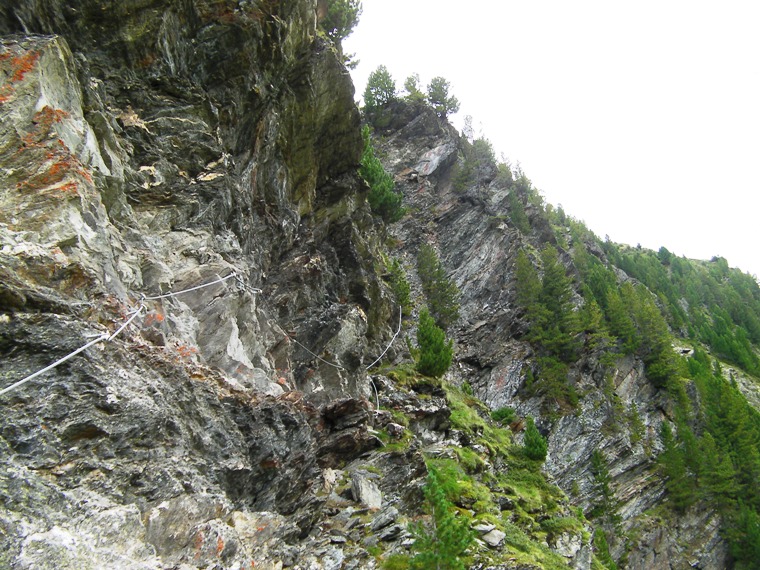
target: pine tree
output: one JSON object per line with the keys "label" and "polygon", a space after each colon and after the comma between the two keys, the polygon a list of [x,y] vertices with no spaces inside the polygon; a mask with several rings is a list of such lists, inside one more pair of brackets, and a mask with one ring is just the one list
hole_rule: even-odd
{"label": "pine tree", "polygon": [[439,76],[432,79],[431,83],[427,86],[427,96],[428,102],[432,107],[438,116],[444,119],[450,114],[455,114],[459,109],[459,102],[457,98],[449,95],[450,83],[444,78]]}
{"label": "pine tree", "polygon": [[753,570],[757,568],[757,564],[760,559],[760,516],[756,511],[745,505],[741,505],[740,509],[731,522],[728,534],[731,552],[736,562],[736,568],[742,570]]}
{"label": "pine tree", "polygon": [[418,274],[427,300],[430,312],[434,318],[437,325],[446,331],[459,317],[459,306],[458,301],[459,291],[455,284],[449,279],[434,249],[429,244],[423,244],[418,252],[417,263]]}
{"label": "pine tree", "polygon": [[362,11],[361,0],[326,0],[327,5],[327,12],[320,25],[325,32],[333,41],[338,43],[351,34],[354,28],[357,24]]}
{"label": "pine tree", "polygon": [[612,480],[607,463],[607,459],[600,450],[595,449],[591,456],[590,469],[594,477],[594,486],[595,494],[598,500],[591,512],[592,517],[599,517],[605,523],[612,526],[617,525],[620,521],[620,517],[618,513],[618,506],[614,494],[610,485]]}
{"label": "pine tree", "polygon": [[607,538],[605,533],[601,528],[596,528],[593,537],[593,543],[597,558],[607,570],[618,570],[618,567],[610,553]]}
{"label": "pine tree", "polygon": [[379,159],[375,156],[371,141],[369,127],[365,125],[362,131],[364,142],[364,150],[361,161],[360,175],[367,181],[370,188],[367,198],[372,212],[378,215],[387,223],[397,222],[406,212],[402,205],[403,195],[396,190],[393,178],[385,170]]}
{"label": "pine tree", "polygon": [[600,347],[606,347],[610,344],[611,340],[604,318],[603,312],[591,295],[589,295],[590,299],[585,302],[580,314],[580,324],[581,328],[586,334],[586,342],[589,349],[594,350]]}
{"label": "pine tree", "polygon": [[515,190],[514,189],[509,192],[508,198],[510,217],[511,220],[515,226],[521,233],[526,234],[530,233],[530,223],[525,211],[524,207]]}
{"label": "pine tree", "polygon": [[635,352],[638,346],[639,342],[638,336],[633,321],[630,316],[620,293],[617,290],[613,289],[608,292],[606,305],[607,309],[606,313],[609,323],[611,332],[620,340],[623,352],[627,354],[631,354]]}
{"label": "pine tree", "polygon": [[411,287],[407,278],[406,272],[401,262],[398,258],[393,258],[390,263],[388,269],[390,277],[391,288],[395,296],[397,301],[401,307],[403,315],[409,315],[411,311]]}
{"label": "pine tree", "polygon": [[542,461],[546,459],[548,447],[547,440],[539,432],[532,417],[527,417],[527,425],[524,437],[524,449],[526,456],[532,459]]}
{"label": "pine tree", "polygon": [[573,309],[572,298],[573,293],[572,280],[567,276],[565,266],[560,262],[557,250],[549,244],[540,252],[544,271],[538,300],[543,310],[537,323],[539,327],[540,341],[544,348],[564,362],[575,361],[578,344],[576,337],[579,329],[577,315]]}
{"label": "pine tree", "polygon": [[661,436],[664,449],[658,458],[660,469],[665,478],[665,486],[671,503],[675,509],[683,511],[693,504],[696,498],[695,493],[695,486],[693,478],[687,469],[685,457],[683,451],[676,442],[669,424],[664,422],[661,428]]}
{"label": "pine tree", "polygon": [[662,386],[678,372],[678,366],[671,345],[669,330],[666,322],[648,290],[641,286],[635,289],[635,301],[633,305],[633,319],[638,330],[638,336],[640,340],[637,352],[642,358],[646,366],[647,377],[657,386]]}
{"label": "pine tree", "polygon": [[517,256],[515,270],[517,302],[526,312],[528,320],[535,321],[538,311],[538,302],[541,289],[541,283],[537,272],[535,268],[524,250],[520,250]]}
{"label": "pine tree", "polygon": [[366,111],[371,111],[384,106],[396,99],[396,84],[387,68],[381,64],[377,69],[370,73],[366,87],[363,96]]}
{"label": "pine tree", "polygon": [[473,537],[466,520],[456,517],[452,504],[447,500],[437,470],[431,469],[429,473],[427,483],[424,489],[425,499],[431,514],[431,520],[428,528],[421,524],[410,527],[415,539],[413,549],[419,553],[411,561],[411,570],[465,570],[466,566],[461,558],[473,540]]}
{"label": "pine tree", "polygon": [[736,498],[738,491],[735,471],[729,455],[721,453],[710,432],[704,434],[699,443],[700,472],[700,486],[703,493],[709,497],[713,497],[723,504],[730,502]]}
{"label": "pine tree", "polygon": [[453,358],[453,340],[446,341],[444,331],[436,325],[434,320],[430,315],[427,309],[423,309],[420,313],[419,322],[417,330],[417,340],[420,354],[416,367],[417,371],[427,376],[438,377],[442,376],[450,366]]}
{"label": "pine tree", "polygon": [[408,76],[404,82],[404,87],[407,92],[406,98],[411,101],[421,102],[425,100],[425,96],[420,89],[420,79],[419,74],[413,73],[412,75]]}

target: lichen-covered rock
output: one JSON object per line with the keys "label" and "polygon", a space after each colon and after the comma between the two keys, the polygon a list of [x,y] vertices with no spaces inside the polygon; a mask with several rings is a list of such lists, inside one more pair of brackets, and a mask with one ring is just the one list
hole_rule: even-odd
{"label": "lichen-covered rock", "polygon": [[[598,449],[607,461],[623,530],[640,529],[636,541],[611,541],[613,556],[626,554],[631,568],[724,567],[729,559],[715,513],[690,512],[671,521],[650,514],[665,494],[655,467],[659,427],[671,414],[666,400],[646,381],[641,361],[625,357],[605,369],[593,353],[571,366],[570,379],[582,397],[576,413],[541,418],[545,401],[526,392],[524,383],[535,356],[523,337],[528,328],[514,297],[514,259],[520,248],[559,242],[551,226],[537,218],[528,236],[508,223],[510,192],[489,165],[478,165],[471,184],[453,184],[465,154],[457,131],[424,104],[394,101],[376,117],[382,156],[414,214],[385,229],[374,219],[365,200],[366,184],[356,173],[363,146],[353,88],[339,51],[316,28],[317,1],[149,0],[13,1],[0,5],[0,389],[29,380],[0,396],[0,566],[12,568],[157,568],[372,569],[382,565],[374,551],[409,553],[408,524],[423,512],[426,457],[454,461],[456,447],[469,446],[484,481],[512,468],[459,428],[439,380],[417,378],[407,384],[380,364],[370,380],[366,368],[387,347],[399,312],[384,280],[387,243],[409,269],[421,243],[433,244],[461,294],[460,318],[447,333],[456,340],[457,360],[445,380],[471,389],[491,410],[510,405],[520,417],[533,416],[549,444],[545,470],[587,513],[598,500],[588,459]],[[547,535],[549,546],[576,569],[592,566],[591,542],[578,530]],[[497,525],[481,524],[474,568],[527,567],[495,560],[511,546]],[[542,516],[545,505],[484,490],[505,521]],[[389,362],[410,361],[414,349],[397,342],[384,354]],[[420,282],[410,270],[413,297],[422,298]],[[59,366],[33,378],[28,376],[67,356]],[[640,425],[631,430],[633,409]]]}
{"label": "lichen-covered rock", "polygon": [[[40,3],[24,0],[0,7],[0,211],[0,380],[2,389],[136,318],[112,340],[99,342],[55,369],[2,396],[5,412],[0,427],[7,501],[1,513],[4,567],[241,567],[252,564],[257,547],[270,553],[255,560],[258,568],[293,563],[304,553],[288,551],[288,544],[304,539],[321,515],[322,473],[380,445],[369,429],[365,402],[350,423],[340,411],[322,416],[318,407],[340,397],[359,403],[370,393],[364,363],[385,347],[396,311],[374,264],[379,241],[356,170],[362,146],[353,86],[337,51],[316,30],[315,3],[131,1],[106,6],[98,0]],[[254,540],[257,516],[278,529],[269,542]]]}

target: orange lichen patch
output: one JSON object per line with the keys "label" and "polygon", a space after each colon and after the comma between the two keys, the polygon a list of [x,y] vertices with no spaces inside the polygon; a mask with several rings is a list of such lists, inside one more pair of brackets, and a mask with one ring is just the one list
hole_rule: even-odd
{"label": "orange lichen patch", "polygon": [[224,541],[221,537],[217,537],[216,554],[218,556],[221,554],[224,549],[225,545]]}
{"label": "orange lichen patch", "polygon": [[23,136],[12,157],[12,162],[17,164],[19,169],[24,172],[23,178],[15,184],[19,191],[51,192],[60,191],[71,193],[77,193],[81,183],[93,183],[92,175],[88,170],[70,150],[63,141],[55,136],[53,125],[69,117],[69,113],[63,110],[46,106],[35,114],[32,120],[32,129]]}
{"label": "orange lichen patch", "polygon": [[202,553],[201,550],[203,547],[205,540],[202,532],[198,531],[193,540],[193,546],[196,551],[194,557],[196,560],[200,558]]}
{"label": "orange lichen patch", "polygon": [[7,47],[4,51],[0,52],[0,69],[10,82],[16,83],[22,81],[27,73],[31,71],[40,59],[41,52],[37,50],[26,50],[17,44],[11,47]]}
{"label": "orange lichen patch", "polygon": [[[22,148],[18,149],[18,153],[26,148],[46,146],[53,146],[53,142],[49,139],[54,135],[53,125],[61,122],[71,114],[63,110],[51,108],[50,106],[45,106],[34,115],[31,122],[33,126],[22,138]],[[65,144],[61,139],[57,139],[56,145],[67,149]]]}
{"label": "orange lichen patch", "polygon": [[0,78],[3,83],[0,87],[0,105],[10,100],[15,93],[16,88],[14,84],[19,83],[36,65],[42,53],[36,50],[26,50],[17,44],[10,46],[0,46]]}
{"label": "orange lichen patch", "polygon": [[11,60],[11,64],[13,67],[12,81],[18,82],[24,79],[24,75],[33,69],[40,57],[40,52],[31,50]]}
{"label": "orange lichen patch", "polygon": [[67,193],[75,195],[78,195],[78,184],[75,182],[68,182],[57,188],[58,191],[65,194]]}
{"label": "orange lichen patch", "polygon": [[145,316],[144,325],[147,326],[151,326],[159,324],[164,322],[165,318],[163,314],[159,312],[150,312]]}
{"label": "orange lichen patch", "polygon": [[184,359],[188,359],[192,357],[198,353],[198,349],[194,347],[189,346],[181,344],[176,347],[176,350],[179,356]]}
{"label": "orange lichen patch", "polygon": [[60,123],[65,118],[70,117],[70,113],[61,109],[57,109],[46,105],[39,111],[35,115],[32,120],[33,123],[38,124],[46,124],[48,127],[54,123]]}

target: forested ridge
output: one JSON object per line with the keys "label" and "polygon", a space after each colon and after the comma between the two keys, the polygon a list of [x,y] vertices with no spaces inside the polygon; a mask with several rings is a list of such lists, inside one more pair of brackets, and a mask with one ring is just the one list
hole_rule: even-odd
{"label": "forested ridge", "polygon": [[[661,435],[664,450],[657,459],[665,480],[671,509],[682,512],[700,501],[716,509],[723,517],[723,535],[728,539],[737,568],[755,568],[760,556],[760,415],[738,388],[734,375],[743,373],[757,383],[760,334],[760,288],[755,277],[732,267],[720,256],[705,262],[676,256],[662,246],[657,252],[598,239],[584,224],[547,204],[539,210],[555,231],[556,245],[547,245],[532,259],[522,250],[518,256],[516,269],[518,296],[532,325],[526,337],[538,348],[540,373],[534,388],[572,405],[576,398],[571,385],[564,384],[567,363],[579,358],[578,347],[604,352],[603,359],[611,363],[624,354],[635,354],[645,362],[648,379],[669,394],[673,407],[674,431],[664,422]],[[570,273],[558,264],[558,250],[573,257]],[[584,298],[574,310],[569,298],[575,290]],[[526,198],[541,203],[540,195],[532,188]]]}
{"label": "forested ridge", "polygon": [[[565,415],[581,413],[580,402],[589,392],[578,383],[578,370],[598,362],[607,377],[603,392],[617,419],[613,430],[627,430],[632,446],[645,439],[645,427],[636,404],[625,407],[610,382],[625,357],[642,362],[647,380],[665,399],[667,409],[655,444],[647,443],[667,492],[666,509],[675,517],[700,504],[721,514],[723,535],[736,568],[752,568],[760,558],[760,508],[756,483],[760,475],[760,416],[739,388],[733,374],[740,374],[756,387],[760,368],[760,290],[756,278],[730,266],[721,256],[704,262],[677,256],[664,247],[656,251],[601,240],[581,222],[546,201],[525,173],[505,160],[497,160],[490,140],[473,135],[472,118],[467,116],[449,181],[455,196],[487,197],[491,188],[507,189],[507,211],[491,216],[494,224],[506,223],[518,232],[520,245],[511,267],[518,318],[524,325],[516,338],[529,344],[534,352],[523,370],[524,380],[518,394],[524,399],[539,398],[544,421],[555,423]],[[383,65],[371,75],[365,93],[364,119],[380,139],[407,106],[435,106],[434,97],[422,95],[417,74],[404,81],[405,94],[398,92],[389,71]],[[594,537],[597,558],[610,568],[626,565],[626,553],[616,561],[607,552],[607,542],[631,542],[631,534],[622,531],[605,455],[598,449],[592,453],[589,469],[594,474],[596,501],[585,515],[597,525]],[[449,84],[442,78],[436,78],[449,98]],[[377,214],[389,220],[383,208],[373,206]],[[389,190],[383,192],[391,201],[399,197]],[[424,244],[417,255],[431,255]],[[372,184],[373,193],[383,186]]]}

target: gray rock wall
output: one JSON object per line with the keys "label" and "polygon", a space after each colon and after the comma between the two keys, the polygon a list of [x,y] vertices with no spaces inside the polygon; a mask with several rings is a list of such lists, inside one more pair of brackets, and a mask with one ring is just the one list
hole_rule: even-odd
{"label": "gray rock wall", "polygon": [[[358,402],[370,392],[364,367],[389,340],[393,308],[374,266],[377,237],[356,169],[362,145],[352,83],[334,48],[315,32],[315,2],[119,2],[21,2],[0,6],[0,63],[3,73],[0,137],[0,350],[4,388],[106,333],[113,333],[139,308],[140,315],[114,339],[102,342],[3,396],[2,435],[2,567],[139,568],[264,565],[284,559],[282,549],[309,532],[319,514],[323,469],[337,466],[377,445],[365,418],[351,426],[333,425],[321,409],[338,397]],[[250,538],[258,527],[273,528],[269,541]]]}
{"label": "gray rock wall", "polygon": [[[714,513],[686,513],[683,517],[659,519],[650,514],[665,501],[664,482],[657,472],[656,457],[662,447],[659,438],[661,422],[671,420],[667,394],[660,393],[645,377],[643,362],[626,356],[610,369],[601,365],[598,354],[588,354],[570,367],[570,379],[581,400],[573,411],[546,413],[554,405],[540,397],[529,397],[524,389],[527,370],[535,365],[531,346],[519,338],[528,330],[516,302],[514,269],[518,250],[539,251],[545,242],[557,244],[552,228],[527,206],[532,231],[524,235],[509,221],[509,184],[491,175],[483,176],[476,171],[465,188],[457,188],[453,181],[464,160],[464,149],[457,133],[442,124],[425,130],[426,136],[409,136],[423,124],[436,124],[433,113],[409,104],[406,112],[396,112],[408,121],[385,129],[378,141],[387,169],[395,173],[413,216],[395,225],[390,231],[401,245],[399,254],[414,279],[415,257],[421,243],[432,243],[461,293],[460,319],[449,332],[456,341],[455,365],[448,378],[455,383],[468,382],[476,395],[492,409],[513,407],[521,417],[532,416],[550,443],[544,471],[566,492],[572,501],[588,512],[600,501],[589,460],[596,449],[607,459],[616,508],[622,522],[618,534],[642,537],[636,541],[619,540],[610,545],[616,559],[628,553],[630,567],[679,568],[694,564],[704,568],[723,568],[730,560]],[[573,272],[570,241],[570,249],[560,255],[569,272]],[[437,161],[443,149],[453,149],[446,161]],[[663,531],[642,531],[658,524]],[[641,425],[634,427],[634,409]]]}

